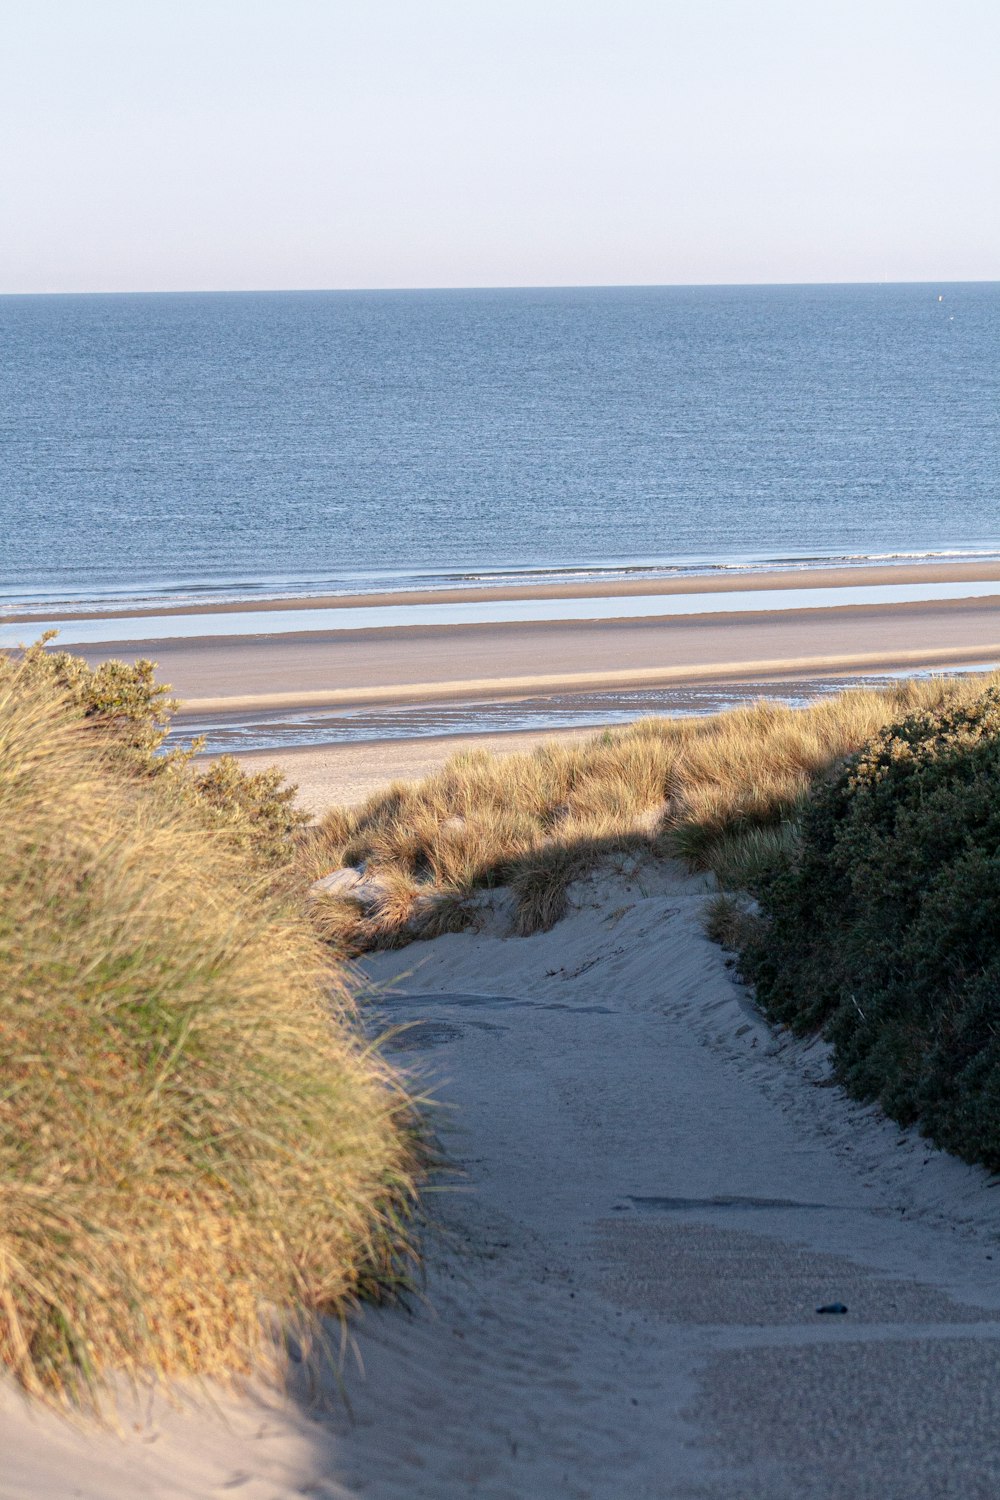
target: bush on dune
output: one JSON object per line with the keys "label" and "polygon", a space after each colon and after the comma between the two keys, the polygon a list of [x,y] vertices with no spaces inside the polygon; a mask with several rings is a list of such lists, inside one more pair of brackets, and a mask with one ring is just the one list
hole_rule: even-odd
{"label": "bush on dune", "polygon": [[106,756],[119,773],[145,780],[155,779],[180,802],[192,808],[207,827],[222,833],[231,845],[263,868],[275,870],[290,863],[296,852],[296,834],[310,818],[295,806],[295,787],[286,784],[278,769],[247,774],[233,755],[219,757],[204,769],[194,758],[201,746],[198,740],[188,749],[163,750],[176,704],[165,685],[155,682],[155,664],[143,658],[131,664],[111,659],[92,669],[85,660],[68,652],[45,649],[57,632],[49,631],[16,658],[0,656],[0,677],[17,671],[19,684],[58,695],[70,711],[101,739]]}
{"label": "bush on dune", "polygon": [[[0,663],[0,1359],[34,1393],[94,1394],[110,1371],[219,1374],[247,1369],[268,1347],[261,1320],[275,1313],[306,1332],[321,1313],[342,1311],[361,1288],[395,1278],[408,1252],[404,1220],[411,1195],[410,1105],[398,1080],[359,1038],[350,1001],[315,936],[230,837],[208,828],[198,793],[180,795],[171,773],[136,774],[135,758],[152,751],[121,717],[109,733],[96,733],[58,672],[8,660]],[[138,719],[162,701],[150,678],[131,679],[140,699]]]}
{"label": "bush on dune", "polygon": [[744,948],[743,965],[768,1013],[800,1030],[823,1028],[834,1042],[837,1071],[854,1093],[878,1101],[903,1124],[918,1121],[941,1145],[1000,1170],[1000,690],[994,688],[970,703],[910,715],[880,732],[812,795],[803,813],[798,849],[759,888],[763,917]]}
{"label": "bush on dune", "polygon": [[84,659],[67,652],[46,649],[58,633],[53,630],[44,633],[39,640],[15,657],[0,656],[0,671],[6,677],[16,673],[21,688],[32,687],[59,696],[68,708],[102,736],[107,752],[120,768],[136,773],[162,774],[189,757],[183,753],[170,757],[156,756],[165,741],[176,702],[169,695],[169,688],[155,681],[155,663],[142,658],[132,665],[112,659],[92,669]]}

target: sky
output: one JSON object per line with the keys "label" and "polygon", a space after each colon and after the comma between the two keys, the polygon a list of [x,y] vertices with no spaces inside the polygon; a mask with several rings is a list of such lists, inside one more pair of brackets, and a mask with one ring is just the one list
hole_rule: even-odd
{"label": "sky", "polygon": [[26,0],[6,5],[0,56],[0,292],[37,292],[1000,279],[1000,4],[992,0],[478,0]]}

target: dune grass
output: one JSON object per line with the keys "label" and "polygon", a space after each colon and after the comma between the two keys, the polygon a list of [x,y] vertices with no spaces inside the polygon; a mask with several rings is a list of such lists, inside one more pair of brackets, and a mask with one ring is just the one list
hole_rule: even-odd
{"label": "dune grass", "polygon": [[457,755],[437,774],[419,783],[394,785],[355,810],[336,808],[328,814],[304,852],[302,876],[311,880],[340,865],[363,867],[369,886],[364,902],[355,896],[320,896],[313,905],[320,930],[339,951],[350,954],[458,929],[475,919],[477,890],[500,885],[511,887],[515,903],[515,930],[524,934],[549,927],[564,914],[568,887],[609,855],[632,852],[680,858],[693,868],[712,871],[724,887],[751,887],[788,848],[805,798],[814,782],[903,713],[967,702],[1000,678],[981,676],[907,681],[887,688],[849,690],[801,710],[762,702],[710,717],[681,720],[646,719],[622,730],[601,732],[582,744],[553,742],[527,753],[499,757],[475,751]]}
{"label": "dune grass", "polygon": [[73,698],[42,672],[0,660],[0,1362],[33,1394],[95,1401],[111,1372],[226,1376],[249,1369],[274,1346],[262,1327],[276,1317],[306,1336],[324,1313],[340,1313],[365,1288],[392,1285],[411,1254],[406,1223],[413,1192],[412,1106],[398,1078],[360,1038],[349,996],[308,923],[226,833],[207,827],[202,808],[168,777],[125,774],[114,738],[94,733]]}
{"label": "dune grass", "polygon": [[159,783],[161,789],[192,810],[207,828],[222,835],[231,847],[260,868],[273,873],[290,864],[296,851],[297,834],[310,818],[295,805],[295,787],[286,783],[280,770],[274,767],[251,773],[244,772],[235,756],[223,755],[205,766],[196,759],[204,741],[197,739],[186,748],[164,749],[176,703],[167,685],[156,682],[156,664],[146,658],[130,663],[109,659],[92,668],[82,657],[49,648],[57,632],[47,631],[34,643],[16,654],[0,653],[0,676],[16,672],[20,689],[46,691],[60,697],[69,713],[101,740],[109,768],[126,777]]}

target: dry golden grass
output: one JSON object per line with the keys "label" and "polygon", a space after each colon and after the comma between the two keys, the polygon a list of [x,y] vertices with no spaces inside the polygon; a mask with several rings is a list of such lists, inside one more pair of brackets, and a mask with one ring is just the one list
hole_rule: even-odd
{"label": "dry golden grass", "polygon": [[712,717],[682,720],[645,719],[621,731],[604,732],[581,744],[552,742],[530,753],[494,757],[486,751],[458,754],[437,774],[418,784],[396,784],[355,810],[335,808],[324,820],[305,857],[302,878],[314,878],[340,865],[361,866],[376,883],[397,882],[378,913],[350,899],[331,900],[322,907],[323,934],[343,952],[354,953],[458,928],[473,917],[472,893],[485,886],[510,885],[516,898],[515,929],[523,934],[551,926],[564,913],[567,887],[611,853],[645,849],[714,872],[725,887],[745,884],[792,838],[796,813],[812,782],[887,723],[916,708],[969,700],[1000,679],[997,675],[905,681],[883,690],[853,689],[798,711],[762,701]]}
{"label": "dry golden grass", "polygon": [[96,737],[53,692],[14,669],[0,674],[0,1354],[0,1360],[31,1393],[94,1398],[109,1371],[226,1375],[248,1368],[268,1351],[261,1318],[276,1315],[306,1334],[320,1313],[341,1311],[365,1284],[398,1276],[409,1252],[405,1221],[412,1194],[411,1106],[398,1080],[359,1037],[349,997],[307,923],[262,884],[261,874],[158,784],[123,778]]}

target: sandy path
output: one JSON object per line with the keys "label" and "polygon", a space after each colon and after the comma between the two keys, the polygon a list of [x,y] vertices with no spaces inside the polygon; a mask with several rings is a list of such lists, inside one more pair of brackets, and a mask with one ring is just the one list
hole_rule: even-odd
{"label": "sandy path", "polygon": [[[426,1372],[459,1340],[462,1363],[451,1378],[424,1381],[435,1437],[428,1443],[397,1407],[413,1458],[385,1463],[380,1494],[460,1495],[463,1472],[478,1474],[483,1495],[774,1497],[984,1497],[998,1492],[1000,1290],[991,1260],[999,1217],[983,1178],[827,1090],[821,1049],[783,1048],[753,1013],[700,928],[697,883],[642,869],[631,882],[583,895],[581,909],[551,933],[528,940],[466,935],[372,959],[366,968],[384,981],[408,969],[394,1013],[423,1023],[412,1033],[458,1111],[449,1137],[468,1171],[475,1205],[456,1200],[446,1210],[474,1281],[464,1294],[453,1279],[437,1304],[442,1325],[420,1320],[415,1357]],[[471,1003],[447,998],[494,989],[513,999]],[[845,1317],[816,1315],[816,1307],[838,1300],[850,1308]],[[449,1271],[459,1277],[464,1256],[456,1249]]]}
{"label": "sandy path", "polygon": [[[664,867],[625,867],[617,878],[578,889],[576,909],[548,935],[508,939],[502,897],[480,930],[368,959],[367,975],[396,991],[382,1002],[393,1021],[419,1023],[398,1037],[396,1055],[439,1092],[441,1136],[464,1175],[431,1201],[438,1225],[428,1238],[425,1300],[365,1316],[358,1339],[366,1377],[349,1361],[343,1385],[352,1407],[317,1416],[252,1397],[226,1409],[231,1423],[155,1408],[122,1443],[27,1419],[9,1400],[1,1439],[9,1459],[0,1494],[19,1500],[66,1495],[105,1500],[238,1494],[269,1500],[304,1494],[425,1500],[670,1497],[686,1500],[984,1500],[1000,1490],[1000,1283],[1000,1206],[984,1175],[936,1152],[828,1088],[823,1053],[771,1035],[700,930],[701,887]],[[849,1306],[846,1316],[818,1316],[816,1307],[837,1300]]]}

